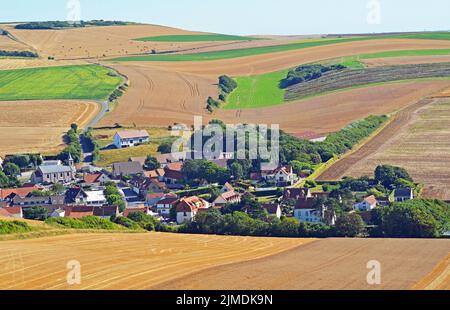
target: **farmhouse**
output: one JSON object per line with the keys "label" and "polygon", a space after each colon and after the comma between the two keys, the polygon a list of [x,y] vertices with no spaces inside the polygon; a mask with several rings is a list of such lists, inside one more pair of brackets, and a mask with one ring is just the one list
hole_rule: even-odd
{"label": "farmhouse", "polygon": [[159,201],[165,197],[165,194],[163,193],[148,193],[146,196],[145,204],[147,207],[151,207],[156,206],[156,205]]}
{"label": "farmhouse", "polygon": [[60,195],[54,195],[46,196],[34,195],[32,192],[25,197],[22,197],[18,195],[14,196],[11,201],[11,205],[28,207],[39,206],[43,207],[45,206],[60,205],[64,204],[65,198],[64,194]]}
{"label": "farmhouse", "polygon": [[376,197],[373,195],[366,197],[363,201],[354,205],[353,208],[356,211],[370,211],[376,208],[378,204]]}
{"label": "farmhouse", "polygon": [[164,179],[167,184],[179,184],[183,179],[183,175],[182,171],[183,163],[179,162],[177,163],[171,163],[167,165],[164,169],[165,173],[164,175]]}
{"label": "farmhouse", "polygon": [[46,162],[37,169],[33,174],[31,178],[32,182],[36,184],[43,183],[47,184],[62,183],[69,183],[75,180],[76,176],[76,171],[73,159],[69,153],[68,166],[64,165],[59,161]]}
{"label": "farmhouse", "polygon": [[298,178],[296,174],[295,175],[291,166],[284,166],[272,171],[261,171],[262,178],[266,180],[267,181],[272,181],[276,182],[277,185],[282,186],[290,186],[294,185]]}
{"label": "farmhouse", "polygon": [[144,197],[149,193],[162,193],[167,190],[165,183],[163,183],[155,179],[150,178],[139,175],[134,177],[133,178],[129,183],[132,187],[134,192],[139,195],[143,197]]}
{"label": "farmhouse", "polygon": [[34,191],[39,190],[40,188],[36,186],[32,186],[30,187],[26,187],[7,189],[1,189],[0,187],[0,201],[2,201],[11,202],[13,198],[17,196],[20,197],[24,198]]}
{"label": "farmhouse", "polygon": [[106,183],[110,181],[109,177],[104,174],[100,172],[96,173],[90,174],[85,174],[83,178],[83,185],[86,186],[99,186]]}
{"label": "farmhouse", "polygon": [[414,193],[412,189],[410,188],[400,188],[396,189],[394,194],[395,202],[402,202],[415,199],[414,198]]}
{"label": "farmhouse", "polygon": [[194,219],[198,212],[200,212],[203,210],[207,210],[210,206],[208,202],[196,196],[189,197],[183,198],[178,201],[176,205],[177,219],[177,224],[182,224],[186,222],[191,221]]}
{"label": "farmhouse", "polygon": [[150,137],[147,131],[143,130],[132,130],[130,131],[121,131],[116,133],[114,137],[114,145],[119,149],[137,146],[138,145],[149,142],[150,141]]}
{"label": "farmhouse", "polygon": [[328,211],[328,209],[325,205],[319,206],[321,207],[315,205],[316,200],[313,198],[302,199],[298,200],[295,206],[294,215],[300,222],[315,223],[324,223],[334,227],[337,217],[334,211]]}
{"label": "farmhouse", "polygon": [[94,214],[94,209],[93,207],[83,206],[69,206],[65,208],[65,217],[69,218],[78,219],[88,216],[93,216]]}

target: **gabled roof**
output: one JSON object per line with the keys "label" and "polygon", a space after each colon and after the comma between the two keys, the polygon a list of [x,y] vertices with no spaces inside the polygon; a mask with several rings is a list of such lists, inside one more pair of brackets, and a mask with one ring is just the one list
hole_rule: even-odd
{"label": "gabled roof", "polygon": [[119,208],[116,206],[107,206],[103,207],[97,207],[93,209],[93,214],[94,216],[105,217],[117,216],[119,213]]}
{"label": "gabled roof", "polygon": [[93,174],[86,174],[84,177],[84,182],[90,184],[98,182],[99,178],[104,174],[100,173],[95,173]]}
{"label": "gabled roof", "polygon": [[22,210],[21,207],[7,207],[5,208],[0,208],[0,217],[11,217],[15,216],[20,215],[22,214]]}
{"label": "gabled roof", "polygon": [[284,194],[284,198],[287,199],[299,199],[308,197],[311,193],[311,190],[308,188],[289,188],[285,190]]}
{"label": "gabled roof", "polygon": [[146,214],[148,213],[149,208],[145,207],[141,207],[137,208],[128,208],[124,211],[123,215],[124,217],[128,217],[131,213],[138,212]]}
{"label": "gabled roof", "polygon": [[203,199],[196,196],[191,196],[193,197],[187,197],[181,198],[178,202],[176,206],[176,211],[179,212],[193,212],[198,210],[199,209],[207,209],[208,207],[208,203]]}
{"label": "gabled roof", "polygon": [[163,169],[158,169],[150,171],[145,171],[144,174],[146,177],[153,178],[164,177],[165,175],[165,170]]}
{"label": "gabled roof", "polygon": [[143,166],[144,166],[146,161],[147,157],[130,157],[129,160],[129,162],[137,162],[141,164]]}
{"label": "gabled roof", "polygon": [[41,165],[43,166],[39,166],[38,169],[41,173],[45,174],[60,173],[66,173],[73,172],[73,168],[69,166],[59,165]]}
{"label": "gabled roof", "polygon": [[93,207],[83,206],[67,206],[65,209],[65,217],[72,218],[82,218],[88,216],[93,216],[94,214],[94,209]]}
{"label": "gabled roof", "polygon": [[22,198],[24,198],[30,194],[32,192],[36,190],[39,190],[40,188],[36,186],[31,186],[33,187],[12,188],[8,189],[0,189],[0,199],[3,200],[4,200],[8,198],[13,194],[14,194]]}
{"label": "gabled roof", "polygon": [[117,163],[113,164],[113,171],[115,175],[128,175],[143,174],[143,169],[139,162],[124,162],[122,163]]}
{"label": "gabled roof", "polygon": [[225,191],[233,191],[235,190],[233,186],[228,182],[226,182],[223,187],[225,189],[227,190]]}
{"label": "gabled roof", "polygon": [[223,198],[224,200],[228,202],[229,201],[233,201],[231,200],[237,199],[241,197],[241,194],[237,193],[233,190],[234,191],[230,191],[222,193],[219,197]]}
{"label": "gabled roof", "polygon": [[178,198],[173,196],[167,196],[165,197],[159,201],[158,202],[157,204],[159,205],[174,204],[178,201]]}
{"label": "gabled roof", "polygon": [[375,196],[373,195],[367,197],[363,200],[366,202],[370,205],[375,205],[377,204],[377,200]]}
{"label": "gabled roof", "polygon": [[71,188],[67,190],[65,194],[65,202],[70,204],[71,203],[75,203],[76,199],[79,197],[87,197],[86,193],[80,188]]}
{"label": "gabled roof", "polygon": [[309,209],[315,209],[314,206],[315,199],[313,198],[308,198],[304,199],[300,199],[296,201],[295,209],[297,210],[304,209],[308,210]]}
{"label": "gabled roof", "polygon": [[267,210],[269,214],[276,214],[278,210],[280,207],[280,205],[275,203],[266,203],[268,204],[263,204],[262,207]]}
{"label": "gabled roof", "polygon": [[125,139],[142,138],[149,138],[149,135],[147,131],[143,130],[130,130],[126,131],[120,131],[116,133],[121,139]]}

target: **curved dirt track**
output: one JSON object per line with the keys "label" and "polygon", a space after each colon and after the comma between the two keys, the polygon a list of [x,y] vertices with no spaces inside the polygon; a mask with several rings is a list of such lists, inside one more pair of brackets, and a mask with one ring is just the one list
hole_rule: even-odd
{"label": "curved dirt track", "polygon": [[[296,239],[231,237],[151,233],[144,234],[112,233],[98,234],[79,234],[28,240],[0,241],[0,288],[5,289],[56,289],[60,290],[77,289],[133,289],[137,290],[148,289],[157,284],[189,274],[196,270],[201,270],[220,265],[266,257],[314,241],[314,239]],[[66,276],[70,270],[66,267],[69,261],[79,261],[81,265],[81,285],[69,286],[66,281]]]}
{"label": "curved dirt track", "polygon": [[51,100],[47,101],[12,101],[0,102],[0,155],[16,153],[41,152],[47,153],[52,151],[56,151],[64,147],[62,137],[72,123],[76,123],[81,127],[85,126],[100,110],[99,104],[92,102],[61,100]]}
{"label": "curved dirt track", "polygon": [[[325,239],[276,255],[253,261],[212,268],[153,287],[160,290],[262,290],[347,290],[394,289],[399,290],[410,289],[430,273],[437,264],[450,253],[450,240],[379,239]],[[367,285],[367,275],[370,271],[367,267],[367,263],[374,260],[381,263],[381,285]],[[441,274],[437,272],[436,277]]]}
{"label": "curved dirt track", "polygon": [[158,67],[174,71],[213,76],[217,78],[219,75],[226,74],[233,76],[240,76],[262,74],[285,69],[308,63],[348,56],[379,52],[405,50],[438,49],[446,49],[450,48],[450,41],[424,40],[398,39],[384,39],[378,40],[359,41],[307,48],[297,50],[237,58],[209,61],[175,62],[132,62],[150,67]]}

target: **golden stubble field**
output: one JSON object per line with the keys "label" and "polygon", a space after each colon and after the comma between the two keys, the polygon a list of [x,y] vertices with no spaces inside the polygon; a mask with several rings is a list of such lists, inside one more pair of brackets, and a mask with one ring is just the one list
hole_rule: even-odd
{"label": "golden stubble field", "polygon": [[395,130],[382,131],[379,136],[370,141],[358,151],[342,161],[335,164],[321,178],[328,179],[347,175],[357,177],[364,175],[372,175],[376,166],[380,164],[390,164],[406,168],[415,180],[425,185],[423,196],[431,198],[450,200],[450,143],[450,129],[448,125],[450,121],[450,98],[437,98],[425,100],[423,105],[418,105],[413,109],[394,122]]}
{"label": "golden stubble field", "polygon": [[[106,234],[79,234],[28,240],[0,242],[0,289],[55,289],[59,290],[78,289],[149,289],[158,284],[201,270],[221,265],[256,259],[279,253],[313,241],[313,239],[291,239],[193,235],[151,233],[143,234]],[[67,285],[67,263],[75,260],[81,264],[81,285],[71,286]]]}
{"label": "golden stubble field", "polygon": [[72,123],[76,123],[81,127],[88,123],[100,110],[100,104],[93,102],[89,102],[62,100],[53,100],[51,101],[12,101],[0,102],[0,155],[19,153],[27,153],[42,152],[46,153],[58,151],[64,147],[63,136],[67,131]]}

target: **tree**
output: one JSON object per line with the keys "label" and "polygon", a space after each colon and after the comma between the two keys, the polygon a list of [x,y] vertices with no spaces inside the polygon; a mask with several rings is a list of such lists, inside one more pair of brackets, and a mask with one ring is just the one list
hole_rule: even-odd
{"label": "tree", "polygon": [[8,177],[4,172],[0,170],[0,188],[5,188],[9,187],[10,182]]}
{"label": "tree", "polygon": [[377,220],[381,227],[383,233],[385,237],[408,238],[430,238],[437,237],[450,230],[450,207],[447,203],[435,200],[424,200],[419,199],[396,204],[383,210],[382,214],[378,214]]}
{"label": "tree", "polygon": [[58,183],[57,183],[53,185],[52,184],[51,191],[56,194],[61,194],[65,192],[65,188],[62,184]]}
{"label": "tree", "polygon": [[3,170],[5,174],[11,177],[15,177],[19,175],[20,175],[20,168],[16,164],[8,162],[4,165]]}
{"label": "tree", "polygon": [[297,237],[299,232],[299,221],[295,218],[284,218],[280,221],[272,225],[272,234],[273,236],[284,237]]}
{"label": "tree", "polygon": [[347,237],[356,237],[362,235],[365,231],[365,224],[363,220],[359,214],[354,213],[348,214],[350,213],[344,213],[337,219],[335,228],[338,236]]}
{"label": "tree", "polygon": [[405,169],[398,167],[387,165],[381,165],[376,168],[375,173],[375,179],[378,183],[383,185],[386,188],[393,189],[400,179],[407,180],[405,181],[413,182],[413,180]]}
{"label": "tree", "polygon": [[15,155],[8,159],[8,162],[16,164],[18,167],[22,168],[26,168],[30,163],[30,156],[28,155]]}
{"label": "tree", "polygon": [[232,175],[237,180],[241,180],[244,176],[244,170],[242,166],[237,162],[235,162],[230,165],[230,171]]}
{"label": "tree", "polygon": [[30,220],[34,220],[45,221],[48,217],[48,212],[46,208],[40,207],[34,207],[27,209],[23,209],[23,214],[24,218]]}
{"label": "tree", "polygon": [[78,131],[78,125],[74,123],[71,124],[71,129],[76,132]]}
{"label": "tree", "polygon": [[145,162],[145,165],[146,169],[151,170],[155,170],[161,168],[161,166],[157,159],[158,158],[156,158],[152,156],[148,156]]}
{"label": "tree", "polygon": [[166,141],[162,143],[157,147],[159,148],[156,150],[162,154],[168,154],[172,152],[172,143],[170,141]]}

